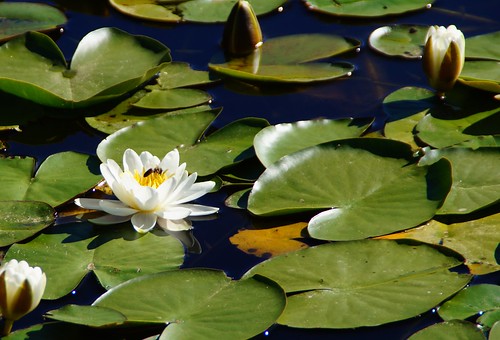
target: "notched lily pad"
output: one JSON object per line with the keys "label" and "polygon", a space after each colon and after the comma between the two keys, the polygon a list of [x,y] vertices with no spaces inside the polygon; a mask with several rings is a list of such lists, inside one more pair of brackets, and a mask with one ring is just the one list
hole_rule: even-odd
{"label": "notched lily pad", "polygon": [[12,3],[2,2],[0,5],[0,41],[4,41],[29,31],[50,31],[66,23],[67,19],[63,12],[54,7],[43,4],[19,2]]}
{"label": "notched lily pad", "polygon": [[[206,0],[167,1],[153,0],[110,0],[111,5],[119,11],[125,14],[141,19],[174,23],[182,21],[207,23],[222,22],[226,21],[233,6],[237,0],[220,0],[216,1]],[[254,9],[257,15],[268,13],[280,7],[286,0],[248,0]]]}
{"label": "notched lily pad", "polygon": [[209,69],[221,75],[251,81],[264,82],[305,83],[329,80],[350,75],[355,68],[352,64],[344,62],[329,63],[325,62],[318,62],[317,60],[328,58],[342,53],[354,50],[360,46],[360,42],[355,40],[333,35],[321,34],[299,34],[279,37],[267,40],[249,56],[227,60],[223,55],[216,55],[209,64]]}
{"label": "notched lily pad", "polygon": [[79,43],[69,67],[60,49],[48,36],[35,32],[31,32],[10,41],[0,47],[0,90],[16,95],[43,105],[68,108],[83,107],[121,96],[147,81],[161,68],[161,64],[171,60],[168,48],[156,40],[143,36],[134,36],[115,28],[101,28],[86,35]]}
{"label": "notched lily pad", "polygon": [[417,0],[413,1],[399,0],[385,1],[387,0],[373,0],[369,1],[357,0],[337,0],[333,1],[315,0],[309,0],[305,2],[308,9],[332,15],[344,17],[354,17],[367,18],[401,14],[408,12],[429,8],[434,1],[432,0]]}
{"label": "notched lily pad", "polygon": [[392,56],[396,56],[409,59],[417,59],[421,57],[423,52],[423,47],[425,43],[425,39],[429,26],[425,25],[417,25],[401,24],[397,25],[380,27],[372,32],[369,37],[369,44],[371,48],[385,55]]}

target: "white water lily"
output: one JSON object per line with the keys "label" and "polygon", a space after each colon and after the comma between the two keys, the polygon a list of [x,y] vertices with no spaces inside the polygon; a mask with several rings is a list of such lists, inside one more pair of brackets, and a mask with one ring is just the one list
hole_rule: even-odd
{"label": "white water lily", "polygon": [[107,215],[91,220],[95,224],[111,224],[124,222],[130,220],[135,230],[143,234],[154,228],[156,224],[166,230],[176,231],[191,229],[191,224],[187,217],[201,216],[215,213],[220,209],[213,207],[188,203],[208,193],[216,184],[212,181],[195,183],[197,176],[196,172],[188,176],[185,163],[179,164],[179,153],[177,149],[167,153],[162,160],[148,152],[142,152],[139,156],[134,150],[128,149],[123,153],[123,171],[114,160],[109,159],[100,166],[102,175],[118,200],[112,200],[85,198],[76,199],[75,203],[83,208],[104,211]]}
{"label": "white water lily", "polygon": [[454,85],[462,70],[465,59],[465,39],[463,33],[453,25],[451,25],[446,28],[442,26],[431,26],[428,31],[426,36],[426,40],[423,56],[423,68],[429,80],[430,85],[441,94],[451,89]]}
{"label": "white water lily", "polygon": [[19,261],[13,259],[4,263],[0,268],[0,309],[4,322],[4,334],[9,334],[13,322],[17,320],[37,307],[41,299],[45,289],[46,283],[46,276],[39,267],[30,267],[26,261]]}

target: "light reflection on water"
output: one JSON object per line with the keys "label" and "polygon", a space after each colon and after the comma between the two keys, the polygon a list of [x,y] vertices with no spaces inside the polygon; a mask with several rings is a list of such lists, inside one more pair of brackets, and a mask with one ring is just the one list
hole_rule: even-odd
{"label": "light reflection on water", "polygon": [[[347,21],[308,12],[303,3],[296,0],[289,0],[280,12],[259,18],[260,23],[265,39],[288,34],[326,32],[362,40],[360,51],[333,59],[353,63],[357,67],[351,77],[318,85],[290,87],[284,92],[274,86],[262,88],[247,84],[235,83],[210,87],[206,90],[214,97],[212,107],[223,106],[223,111],[214,124],[221,127],[239,118],[253,116],[266,118],[271,124],[324,117],[329,118],[356,117],[377,117],[376,127],[380,127],[383,121],[381,102],[386,95],[403,86],[428,87],[419,61],[390,58],[378,54],[369,48],[366,42],[370,33],[380,26],[397,23],[455,25],[463,31],[466,37],[483,33],[500,30],[497,1],[437,0],[431,10],[417,12],[401,16],[365,21]],[[132,34],[142,34],[158,39],[171,49],[173,60],[188,62],[195,69],[206,70],[211,57],[220,51],[219,44],[223,29],[221,24],[206,25],[196,24],[163,25],[130,19],[106,7],[99,7],[98,15],[67,12],[69,20],[58,42],[66,57],[70,59],[78,43],[84,35],[95,29],[108,26],[119,27]],[[226,208],[223,203],[227,194],[224,190],[199,200],[201,204],[221,206],[218,219],[195,223],[194,235],[200,243],[203,252],[187,254],[184,267],[206,267],[222,269],[231,277],[237,278],[261,260],[238,250],[228,242],[228,238],[240,229],[252,227],[253,221],[247,212]],[[37,136],[27,140],[23,134],[8,133],[9,146],[6,154],[36,156],[39,163],[50,154],[67,150],[93,154],[103,135],[85,127],[83,120],[73,121],[55,119],[47,121],[56,128],[44,134],[47,129],[41,122],[25,127],[25,133],[31,131]],[[283,327],[273,327],[256,338],[341,338],[358,339],[382,337],[388,339],[406,338],[417,330],[440,320],[434,309],[420,317],[379,327],[353,330],[294,330]],[[87,277],[81,286],[65,298],[55,301],[44,301],[32,315],[40,315],[46,311],[67,303],[90,304],[103,290],[92,277]],[[34,317],[20,320],[14,327],[22,328],[42,320]],[[491,283],[500,283],[499,275],[488,275],[481,279]],[[63,132],[61,126],[67,127]]]}

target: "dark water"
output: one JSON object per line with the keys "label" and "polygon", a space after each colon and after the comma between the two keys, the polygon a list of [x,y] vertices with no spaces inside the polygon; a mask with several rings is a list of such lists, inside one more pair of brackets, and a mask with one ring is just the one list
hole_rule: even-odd
{"label": "dark water", "polygon": [[[384,119],[381,104],[386,95],[403,86],[427,86],[419,61],[390,58],[377,54],[367,46],[368,35],[379,26],[398,23],[447,25],[454,24],[463,31],[466,37],[500,30],[500,6],[498,0],[437,0],[431,9],[383,19],[347,21],[309,12],[301,1],[289,0],[281,13],[273,13],[259,18],[265,39],[296,33],[330,33],[358,39],[362,42],[361,52],[335,58],[355,63],[356,69],[351,78],[309,86],[290,88],[288,92],[279,94],[278,88],[262,89],[251,86],[216,85],[206,89],[214,98],[212,107],[223,107],[223,112],[215,122],[215,127],[221,127],[239,118],[253,116],[265,118],[272,124],[323,117],[330,118],[353,117],[376,117],[376,127],[381,127]],[[81,38],[94,29],[111,26],[120,28],[132,34],[141,34],[155,38],[170,48],[173,60],[187,62],[195,69],[207,70],[207,65],[213,55],[220,51],[219,44],[223,29],[223,24],[189,24],[167,25],[136,20],[118,13],[103,1],[36,1],[54,5],[66,11],[68,22],[56,41],[69,60]],[[201,199],[200,203],[222,207],[217,220],[194,223],[194,233],[204,250],[200,255],[188,254],[183,267],[205,267],[222,269],[231,277],[237,278],[262,259],[241,252],[229,242],[228,238],[243,228],[251,228],[257,221],[246,212],[226,208],[223,203],[228,193],[223,191]],[[0,139],[8,141],[7,155],[23,155],[36,157],[40,163],[50,154],[67,150],[95,154],[96,146],[104,136],[88,127],[82,119],[46,119],[23,127],[24,133],[0,133]],[[429,312],[420,317],[379,327],[350,330],[299,330],[276,327],[259,337],[277,339],[315,338],[356,339],[374,338],[401,339],[430,324],[441,320],[435,313]],[[89,304],[103,291],[93,277],[87,277],[73,294],[60,300],[43,302],[33,314],[17,322],[14,328],[23,328],[42,321],[40,314],[68,303]],[[476,278],[475,282],[500,283],[498,273]]]}

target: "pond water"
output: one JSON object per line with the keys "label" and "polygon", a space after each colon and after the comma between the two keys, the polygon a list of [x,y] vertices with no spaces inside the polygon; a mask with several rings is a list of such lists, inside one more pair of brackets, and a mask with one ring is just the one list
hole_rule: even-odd
{"label": "pond water", "polygon": [[[385,96],[402,86],[428,86],[419,60],[407,60],[385,57],[370,49],[367,43],[368,35],[378,27],[396,23],[449,25],[454,24],[462,30],[466,37],[500,30],[498,0],[437,0],[430,9],[387,18],[367,20],[343,20],[312,12],[300,0],[289,0],[281,11],[262,16],[259,20],[265,39],[296,33],[331,33],[357,39],[362,42],[360,51],[334,58],[351,62],[356,68],[351,77],[307,86],[287,87],[285,92],[278,88],[263,88],[242,84],[215,84],[206,89],[213,97],[212,107],[224,107],[213,125],[218,128],[242,117],[259,117],[267,119],[271,124],[318,118],[372,117],[376,119],[375,127],[381,127],[384,121],[381,103]],[[213,55],[220,52],[220,42],[224,26],[220,24],[203,24],[185,23],[174,25],[155,23],[133,19],[117,12],[104,1],[91,0],[75,4],[71,1],[40,1],[63,9],[69,20],[56,40],[66,57],[70,59],[79,41],[90,31],[103,27],[118,27],[132,34],[141,34],[157,39],[170,48],[173,60],[187,62],[195,69],[205,70]],[[202,254],[187,253],[183,267],[204,267],[224,270],[230,277],[237,278],[263,259],[242,252],[229,242],[229,238],[239,230],[262,222],[246,212],[225,207],[224,201],[230,191],[224,190],[200,199],[201,203],[222,208],[217,219],[195,223],[194,235],[201,244]],[[45,118],[22,127],[22,132],[0,132],[0,139],[9,143],[4,155],[34,156],[39,164],[48,156],[57,152],[71,150],[94,155],[96,148],[105,135],[90,128],[83,119]],[[378,327],[349,330],[300,330],[277,326],[258,337],[275,339],[312,338],[346,338],[353,339],[372,338],[403,339],[426,326],[441,320],[433,311],[419,317]],[[22,328],[43,321],[41,316],[44,312],[68,303],[89,304],[104,291],[92,277],[88,277],[70,296],[54,301],[44,301],[30,316],[15,323],[15,328]],[[499,274],[481,276],[473,282],[500,283]]]}

